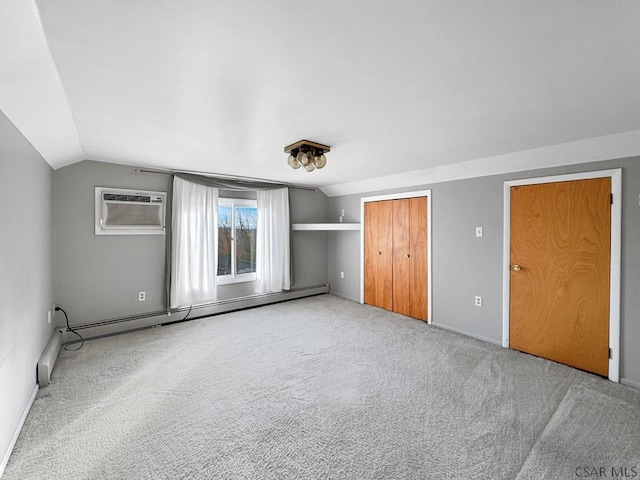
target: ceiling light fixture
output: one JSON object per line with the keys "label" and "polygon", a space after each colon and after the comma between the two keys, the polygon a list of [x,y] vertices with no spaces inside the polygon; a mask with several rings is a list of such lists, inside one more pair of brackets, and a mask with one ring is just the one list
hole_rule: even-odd
{"label": "ceiling light fixture", "polygon": [[306,171],[310,172],[316,169],[320,169],[325,167],[327,160],[324,154],[330,151],[329,146],[306,140],[301,140],[284,148],[284,152],[289,154],[288,163],[293,169],[297,169],[303,166]]}

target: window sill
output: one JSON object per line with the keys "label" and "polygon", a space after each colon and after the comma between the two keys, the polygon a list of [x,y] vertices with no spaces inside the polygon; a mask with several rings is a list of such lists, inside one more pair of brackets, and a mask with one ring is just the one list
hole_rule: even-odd
{"label": "window sill", "polygon": [[256,280],[256,274],[255,273],[251,274],[245,274],[237,275],[235,278],[230,275],[226,276],[218,276],[216,281],[217,285],[227,285],[241,283],[251,282]]}

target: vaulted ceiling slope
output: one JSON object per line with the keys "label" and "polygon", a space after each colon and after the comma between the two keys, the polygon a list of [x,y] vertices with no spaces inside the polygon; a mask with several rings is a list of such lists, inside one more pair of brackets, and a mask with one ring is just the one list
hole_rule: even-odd
{"label": "vaulted ceiling slope", "polygon": [[[601,155],[640,154],[640,7],[638,0],[483,1],[413,0],[274,0],[269,2],[206,0],[101,0],[2,0],[0,8],[0,107],[55,169],[82,159],[265,178],[323,187],[332,195],[376,186],[379,179],[438,178],[437,172],[487,171],[598,159]],[[289,168],[282,147],[303,137],[333,146],[325,169],[309,173]]]}

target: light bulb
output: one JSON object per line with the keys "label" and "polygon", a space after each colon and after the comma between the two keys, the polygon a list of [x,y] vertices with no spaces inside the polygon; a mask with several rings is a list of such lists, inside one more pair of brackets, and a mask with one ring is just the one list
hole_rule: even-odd
{"label": "light bulb", "polygon": [[297,169],[300,168],[301,165],[293,155],[290,155],[288,158],[288,163],[293,169]]}
{"label": "light bulb", "polygon": [[304,152],[300,151],[297,156],[297,161],[303,166],[307,166],[309,163],[309,158],[307,154],[307,152]]}
{"label": "light bulb", "polygon": [[320,154],[322,155],[315,157],[315,167],[319,169],[323,168],[326,165],[327,161],[327,160],[324,154]]}
{"label": "light bulb", "polygon": [[308,164],[304,166],[305,170],[308,172],[314,171],[315,167],[313,163],[314,162],[309,162]]}

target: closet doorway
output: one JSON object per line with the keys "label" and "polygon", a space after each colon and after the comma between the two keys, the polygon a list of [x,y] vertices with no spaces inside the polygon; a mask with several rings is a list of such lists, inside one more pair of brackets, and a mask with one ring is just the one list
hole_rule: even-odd
{"label": "closet doorway", "polygon": [[431,323],[431,190],[361,198],[361,302],[379,307]]}

